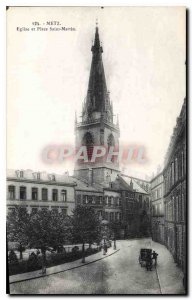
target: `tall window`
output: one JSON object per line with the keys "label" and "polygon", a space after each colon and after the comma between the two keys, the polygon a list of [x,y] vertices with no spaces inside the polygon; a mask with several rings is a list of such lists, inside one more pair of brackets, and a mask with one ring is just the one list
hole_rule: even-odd
{"label": "tall window", "polygon": [[76,197],[77,201],[77,204],[81,204],[81,194],[77,194],[77,199]]}
{"label": "tall window", "polygon": [[26,187],[22,186],[20,188],[20,198],[21,200],[25,200],[26,198]]}
{"label": "tall window", "polygon": [[67,200],[67,191],[65,190],[61,190],[61,201],[66,202]]}
{"label": "tall window", "polygon": [[174,167],[174,163],[173,161],[171,165],[172,171],[171,169],[172,174],[171,172],[172,180],[172,185],[173,185],[175,181],[175,176]]}
{"label": "tall window", "polygon": [[159,191],[159,196],[161,199],[162,195],[162,190],[160,186]]}
{"label": "tall window", "polygon": [[116,212],[115,215],[115,220],[119,220],[119,212]]}
{"label": "tall window", "polygon": [[178,179],[178,161],[176,157],[175,159],[175,181],[179,180]]}
{"label": "tall window", "polygon": [[38,189],[34,187],[32,189],[32,200],[38,200]]}
{"label": "tall window", "polygon": [[[108,145],[108,152],[111,146],[113,146],[114,148],[115,144],[115,140],[113,135],[111,134],[110,134],[107,141]],[[114,162],[114,158],[116,157],[112,156],[111,161]]]}
{"label": "tall window", "polygon": [[108,200],[108,206],[111,206],[111,197],[109,197]]}
{"label": "tall window", "polygon": [[8,197],[10,200],[14,200],[15,198],[15,186],[11,185],[9,185],[8,188]]}
{"label": "tall window", "polygon": [[52,201],[56,201],[54,202],[58,201],[58,190],[57,189],[53,189],[52,192]]}
{"label": "tall window", "polygon": [[183,178],[184,174],[184,153],[182,150],[181,155],[181,175]]}
{"label": "tall window", "polygon": [[87,204],[88,202],[88,196],[87,195],[83,195],[83,204]]}
{"label": "tall window", "polygon": [[112,212],[110,212],[110,221],[113,221],[114,219],[114,213]]}
{"label": "tall window", "polygon": [[90,161],[92,157],[93,147],[94,143],[92,134],[89,132],[88,132],[84,135],[82,143],[85,147],[86,145],[87,151],[88,160]]}
{"label": "tall window", "polygon": [[47,201],[48,199],[48,192],[47,188],[42,188],[42,199],[43,201]]}
{"label": "tall window", "polygon": [[185,220],[185,201],[184,194],[182,191],[181,198],[182,212],[182,221]]}
{"label": "tall window", "polygon": [[176,210],[175,218],[176,216],[176,221],[179,221],[179,200],[178,196],[176,196],[175,201],[175,212]]}
{"label": "tall window", "polygon": [[89,195],[88,198],[88,202],[90,205],[91,203],[92,205],[93,197]]}

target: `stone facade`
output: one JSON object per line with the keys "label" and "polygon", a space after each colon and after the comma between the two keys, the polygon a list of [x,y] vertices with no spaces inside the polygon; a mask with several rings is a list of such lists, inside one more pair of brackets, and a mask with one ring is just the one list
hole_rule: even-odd
{"label": "stone facade", "polygon": [[164,201],[164,196],[163,198],[164,192],[164,181],[163,174],[161,173],[157,175],[151,180],[151,199],[152,209],[151,216],[152,236],[153,240],[162,244],[166,243],[165,242],[164,235],[164,220],[165,216]]}
{"label": "stone facade", "polygon": [[54,174],[49,174],[41,172],[33,172],[30,170],[8,170],[7,175],[7,208],[8,212],[13,209],[17,206],[21,206],[27,209],[28,212],[36,211],[40,209],[53,209],[57,210],[65,215],[71,215],[72,211],[75,207],[75,190],[74,188],[76,184],[69,176],[62,176]]}
{"label": "stone facade", "polygon": [[180,115],[177,119],[177,123],[173,133],[166,157],[165,163],[165,167],[163,172],[164,180],[164,190],[165,212],[165,244],[169,249],[178,265],[186,272],[186,203],[187,199],[186,186],[186,176],[187,172],[186,167],[186,101],[184,101]]}

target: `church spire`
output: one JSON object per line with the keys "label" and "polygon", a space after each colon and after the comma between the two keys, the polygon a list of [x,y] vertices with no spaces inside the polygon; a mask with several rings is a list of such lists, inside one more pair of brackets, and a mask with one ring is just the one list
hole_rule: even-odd
{"label": "church spire", "polygon": [[91,50],[92,52],[98,50],[98,52],[101,47],[100,46],[99,31],[98,26],[98,22],[96,22],[96,27],[95,36],[94,45],[93,45]]}
{"label": "church spire", "polygon": [[84,120],[87,119],[93,118],[93,114],[95,113],[99,113],[107,115],[111,115],[111,106],[109,100],[109,95],[108,95],[106,82],[103,64],[102,57],[103,49],[100,41],[98,24],[96,21],[96,25],[94,42],[91,49],[92,53],[92,60],[90,73],[86,101],[83,113],[83,116]]}

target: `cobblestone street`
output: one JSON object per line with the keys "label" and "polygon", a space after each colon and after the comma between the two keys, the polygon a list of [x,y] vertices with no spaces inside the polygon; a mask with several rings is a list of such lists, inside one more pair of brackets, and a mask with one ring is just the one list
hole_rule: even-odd
{"label": "cobblestone street", "polygon": [[[80,267],[76,269],[52,275],[42,278],[10,284],[10,290],[11,294],[95,294],[180,294],[184,293],[182,285],[182,274],[173,261],[172,257],[168,251],[164,246],[153,242],[149,239],[117,241],[117,247],[121,250],[114,254],[104,259],[88,265]],[[139,251],[141,247],[151,247],[159,253],[157,270],[148,271],[144,268],[142,268],[138,262]]]}

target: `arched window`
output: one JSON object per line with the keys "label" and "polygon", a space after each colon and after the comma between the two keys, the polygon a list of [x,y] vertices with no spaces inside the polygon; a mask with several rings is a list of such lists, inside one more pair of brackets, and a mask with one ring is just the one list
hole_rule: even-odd
{"label": "arched window", "polygon": [[115,140],[113,134],[110,134],[108,137],[107,144],[108,142],[108,150],[110,146],[115,146]]}
{"label": "arched window", "polygon": [[[113,134],[110,134],[108,137],[107,141],[108,149],[109,152],[110,147],[114,146],[113,147],[115,146],[115,140]],[[114,156],[112,156],[111,161],[114,162]]]}
{"label": "arched window", "polygon": [[93,147],[94,143],[92,134],[89,132],[88,132],[84,135],[83,139],[82,144],[83,145],[87,147],[87,152],[89,162],[90,161],[92,157]]}

